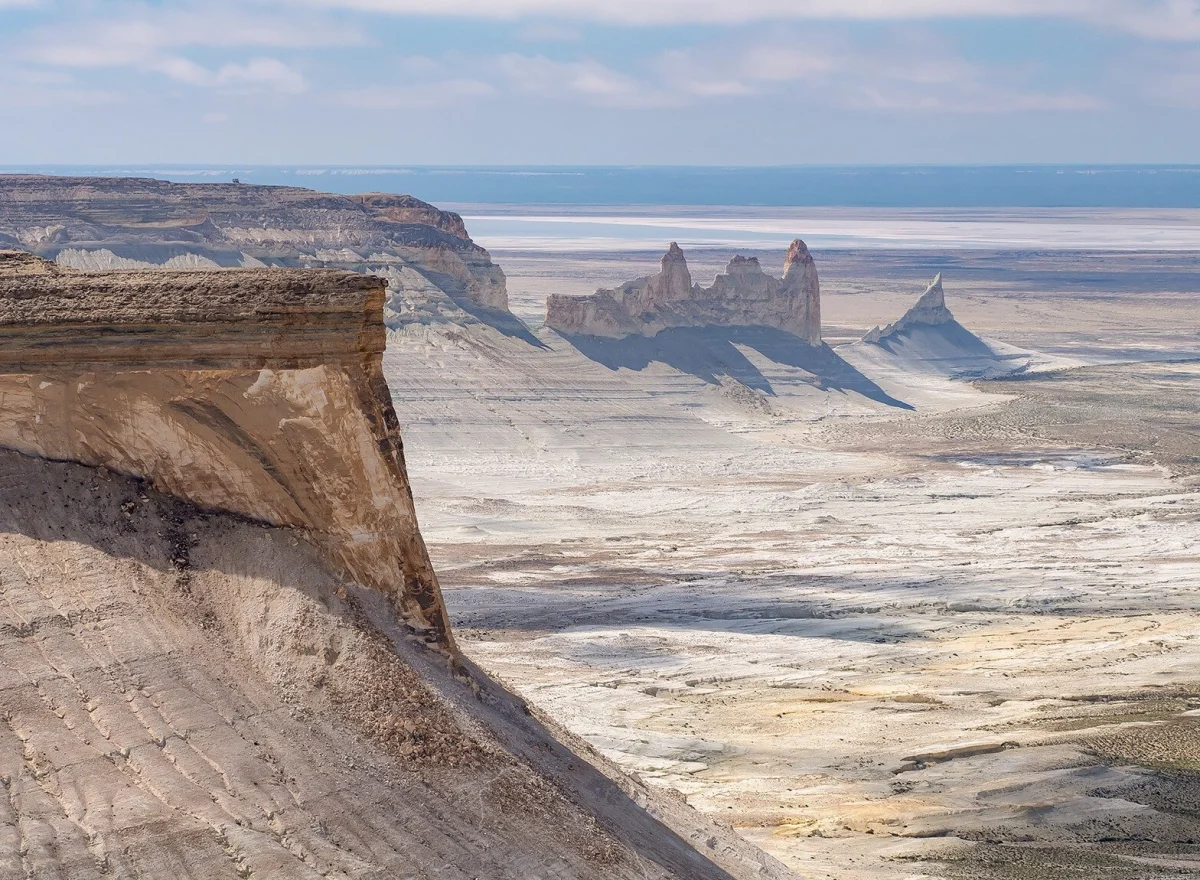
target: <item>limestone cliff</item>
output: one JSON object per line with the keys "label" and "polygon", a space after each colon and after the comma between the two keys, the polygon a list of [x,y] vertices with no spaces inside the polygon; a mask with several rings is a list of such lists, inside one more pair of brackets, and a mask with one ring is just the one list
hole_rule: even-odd
{"label": "limestone cliff", "polygon": [[390,282],[385,318],[392,328],[465,309],[508,313],[506,278],[484,249],[472,242],[459,215],[439,209],[411,196],[373,193],[345,197],[294,187],[235,184],[182,184],[150,179],[0,175],[0,245],[21,248],[78,269],[113,269],[249,267],[338,268],[380,274]]}
{"label": "limestone cliff", "polygon": [[876,326],[863,337],[864,342],[877,344],[886,339],[918,326],[936,326],[954,322],[954,317],[945,304],[941,273],[938,273],[921,297],[899,320],[882,328]]}
{"label": "limestone cliff", "polygon": [[618,338],[635,335],[652,336],[667,328],[713,326],[760,326],[787,331],[814,346],[821,343],[819,279],[813,259],[802,241],[796,239],[788,250],[782,280],[763,272],[758,259],[735,256],[708,289],[692,282],[683,251],[674,242],[662,259],[660,273],[632,281],[610,290],[602,289],[588,297],[552,296],[548,299],[546,325],[562,333]]}
{"label": "limestone cliff", "polygon": [[452,644],[439,587],[419,534],[395,415],[382,373],[384,281],[347,272],[262,269],[199,272],[83,273],[20,252],[0,252],[0,445],[46,458],[75,461],[142,478],[162,490],[206,508],[232,512],[263,522],[303,529],[349,579],[388,594],[409,624],[449,648]]}
{"label": "limestone cliff", "polygon": [[616,770],[458,654],[417,524],[391,398],[382,376],[384,281],[350,272],[283,269],[87,273],[67,269],[26,253],[0,251],[0,709],[0,877],[165,877],[207,880],[368,877],[623,880],[787,880],[790,872],[732,834]]}

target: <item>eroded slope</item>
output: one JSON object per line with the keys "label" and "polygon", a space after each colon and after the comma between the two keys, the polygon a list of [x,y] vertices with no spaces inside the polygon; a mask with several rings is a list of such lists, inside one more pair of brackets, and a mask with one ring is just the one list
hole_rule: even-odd
{"label": "eroded slope", "polygon": [[0,785],[0,877],[573,877],[783,878],[786,870],[680,803],[660,800],[563,735],[457,654],[417,525],[391,399],[381,374],[383,282],[351,273],[253,270],[212,273],[75,273],[26,255],[0,255],[0,447],[0,552]]}
{"label": "eroded slope", "polygon": [[290,531],[200,513],[141,484],[96,470],[0,452],[0,683],[0,877],[117,877],[417,877],[464,878],[729,876],[697,857],[697,875],[672,872],[623,842],[438,691],[467,689],[420,657],[398,629],[373,624],[374,594],[328,572],[318,554]]}

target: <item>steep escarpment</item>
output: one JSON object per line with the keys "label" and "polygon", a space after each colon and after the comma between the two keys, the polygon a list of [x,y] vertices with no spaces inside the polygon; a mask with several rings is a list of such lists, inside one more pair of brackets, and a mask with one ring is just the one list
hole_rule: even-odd
{"label": "steep escarpment", "polygon": [[390,595],[409,622],[449,648],[449,630],[435,577],[421,542],[406,476],[397,422],[382,375],[384,282],[353,273],[263,269],[201,272],[85,273],[64,269],[30,254],[0,252],[0,445],[47,458],[76,461],[147,479],[161,489],[205,508],[229,511],[264,522],[304,529],[352,579]]}
{"label": "steep escarpment", "polygon": [[392,404],[380,371],[384,283],[347,272],[285,270],[119,273],[79,273],[22,253],[0,254],[0,641],[0,876],[94,878],[384,877],[445,878],[785,878],[779,865],[677,802],[663,800],[557,730],[457,653],[417,525]]}
{"label": "steep escarpment", "polygon": [[552,296],[547,301],[546,326],[562,333],[617,338],[635,335],[653,336],[665,329],[688,327],[765,327],[790,333],[815,346],[821,343],[819,280],[813,258],[802,241],[796,239],[788,250],[782,280],[764,272],[757,259],[735,256],[708,289],[693,283],[683,251],[673,242],[662,259],[660,273],[625,283],[614,289],[602,289],[588,297]]}
{"label": "steep escarpment", "polygon": [[506,315],[508,306],[505,277],[485,250],[470,240],[461,217],[409,196],[375,193],[344,196],[291,187],[232,184],[183,184],[151,179],[0,175],[0,244],[23,249],[79,269],[201,268],[274,266],[339,268],[384,275],[390,283],[385,317],[391,327],[479,310]]}

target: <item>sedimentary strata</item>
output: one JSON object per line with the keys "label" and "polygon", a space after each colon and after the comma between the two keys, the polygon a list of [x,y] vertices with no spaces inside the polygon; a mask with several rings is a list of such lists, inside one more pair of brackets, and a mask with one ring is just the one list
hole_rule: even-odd
{"label": "sedimentary strata", "polygon": [[395,415],[381,369],[385,284],[378,278],[350,273],[274,269],[87,273],[66,269],[25,253],[0,253],[0,445],[45,458],[76,461],[149,480],[155,487],[205,508],[233,512],[265,523],[303,528],[353,580],[390,595],[408,622],[448,648],[452,643],[438,585],[418,530]]}
{"label": "sedimentary strata", "polygon": [[114,877],[244,878],[249,877],[577,878],[591,880],[785,880],[788,871],[676,800],[663,800],[562,734],[455,651],[436,579],[417,528],[392,401],[382,377],[384,282],[349,272],[277,269],[84,273],[22,253],[0,253],[0,782],[0,876],[102,880]]}
{"label": "sedimentary strata", "polygon": [[618,338],[634,335],[653,336],[666,328],[710,326],[762,326],[787,331],[815,346],[821,343],[819,281],[815,264],[805,244],[797,238],[788,249],[782,280],[763,272],[757,258],[733,257],[723,274],[717,275],[712,286],[705,288],[693,283],[682,249],[674,242],[662,259],[660,273],[625,283],[614,289],[602,289],[587,298],[555,295],[548,298],[546,325],[562,333]]}
{"label": "sedimentary strata", "polygon": [[163,268],[274,267],[340,268],[383,275],[390,283],[384,317],[390,326],[431,319],[459,308],[506,312],[508,304],[505,276],[486,251],[471,241],[459,214],[440,210],[411,196],[374,193],[344,196],[291,187],[232,184],[182,184],[150,179],[0,175],[0,245],[27,250],[71,267],[91,270]]}

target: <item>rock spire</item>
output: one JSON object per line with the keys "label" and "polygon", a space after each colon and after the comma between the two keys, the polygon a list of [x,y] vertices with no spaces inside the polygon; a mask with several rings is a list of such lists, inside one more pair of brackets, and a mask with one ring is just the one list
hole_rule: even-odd
{"label": "rock spire", "polygon": [[711,326],[764,326],[786,331],[815,346],[821,343],[819,281],[815,264],[804,242],[797,238],[788,250],[782,279],[766,274],[756,257],[734,256],[709,288],[701,287],[693,282],[682,249],[673,241],[662,259],[660,272],[584,297],[553,295],[548,299],[546,325],[562,333],[618,338],[635,335],[652,336],[667,328]]}

